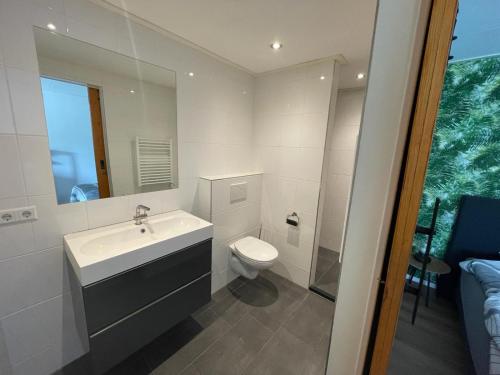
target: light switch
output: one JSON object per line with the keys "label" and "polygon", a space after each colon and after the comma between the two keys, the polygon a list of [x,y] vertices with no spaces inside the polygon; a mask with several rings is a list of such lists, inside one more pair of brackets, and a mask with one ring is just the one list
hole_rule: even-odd
{"label": "light switch", "polygon": [[248,183],[246,182],[241,182],[239,183],[231,184],[230,187],[230,202],[231,204],[241,202],[246,200],[247,198],[247,187]]}

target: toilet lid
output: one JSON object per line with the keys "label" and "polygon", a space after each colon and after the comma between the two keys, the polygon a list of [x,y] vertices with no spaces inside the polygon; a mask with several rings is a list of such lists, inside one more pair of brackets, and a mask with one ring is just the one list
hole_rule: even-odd
{"label": "toilet lid", "polygon": [[266,242],[251,236],[249,236],[235,242],[234,246],[238,253],[242,256],[252,260],[264,262],[272,261],[278,257],[278,252],[275,247],[270,244]]}

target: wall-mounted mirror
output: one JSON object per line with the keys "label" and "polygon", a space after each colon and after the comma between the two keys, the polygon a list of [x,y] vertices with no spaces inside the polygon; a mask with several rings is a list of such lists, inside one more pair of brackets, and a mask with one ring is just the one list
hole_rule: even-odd
{"label": "wall-mounted mirror", "polygon": [[35,28],[34,30],[49,141],[58,204],[176,188],[178,179],[177,161],[176,90],[176,77],[174,71],[144,62],[46,30]]}

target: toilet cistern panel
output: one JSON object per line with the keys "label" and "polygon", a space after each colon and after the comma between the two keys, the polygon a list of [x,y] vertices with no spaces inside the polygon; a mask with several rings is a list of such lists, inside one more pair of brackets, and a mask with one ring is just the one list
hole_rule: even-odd
{"label": "toilet cistern panel", "polygon": [[247,200],[247,191],[248,183],[246,182],[237,182],[239,183],[234,183],[230,185],[230,202],[231,204],[241,202]]}

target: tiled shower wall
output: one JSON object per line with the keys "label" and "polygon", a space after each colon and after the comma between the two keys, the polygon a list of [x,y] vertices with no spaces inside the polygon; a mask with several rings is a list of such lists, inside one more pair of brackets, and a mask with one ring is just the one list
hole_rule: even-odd
{"label": "tiled shower wall", "polygon": [[[331,92],[333,79],[334,63],[330,61],[303,66],[258,77],[255,89],[255,141],[258,152],[257,166],[264,172],[262,202],[263,239],[272,243],[279,250],[279,257],[272,270],[304,287],[308,287],[314,239],[323,158]],[[286,224],[286,217],[293,212],[297,212],[300,222],[298,228]]]}
{"label": "tiled shower wall", "polygon": [[365,89],[351,89],[339,90],[336,103],[334,121],[330,123],[327,134],[327,141],[325,151],[327,160],[325,164],[326,182],[323,213],[320,231],[320,246],[337,252],[341,252],[341,246],[352,181],[357,144],[357,140],[360,126]]}
{"label": "tiled shower wall", "polygon": [[[227,173],[253,169],[252,140],[253,92],[254,80],[252,76],[155,32],[85,0],[0,0],[0,209],[36,204],[39,216],[37,222],[0,227],[0,374],[48,374],[82,354],[74,327],[70,296],[63,263],[62,234],[129,220],[133,217],[135,206],[140,203],[150,206],[153,214],[181,208],[192,212],[199,175]],[[180,189],[136,195],[75,204],[57,206],[55,197],[32,26],[44,27],[49,22],[55,23],[58,32],[177,71],[179,163]],[[186,74],[191,71],[195,73],[193,78]]]}

